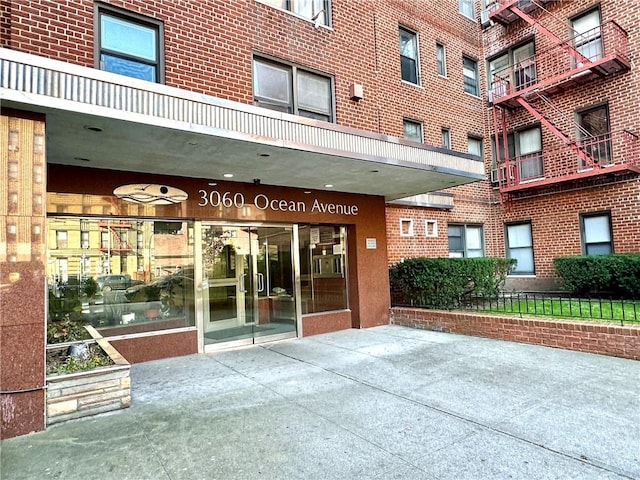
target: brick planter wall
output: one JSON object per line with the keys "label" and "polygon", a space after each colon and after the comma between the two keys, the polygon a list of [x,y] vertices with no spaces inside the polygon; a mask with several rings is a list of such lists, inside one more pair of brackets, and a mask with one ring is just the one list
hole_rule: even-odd
{"label": "brick planter wall", "polygon": [[640,360],[640,326],[622,326],[611,324],[602,324],[563,320],[563,321],[540,318],[523,318],[462,312],[393,307],[391,311],[391,324],[444,332],[478,336],[511,341],[534,344]]}

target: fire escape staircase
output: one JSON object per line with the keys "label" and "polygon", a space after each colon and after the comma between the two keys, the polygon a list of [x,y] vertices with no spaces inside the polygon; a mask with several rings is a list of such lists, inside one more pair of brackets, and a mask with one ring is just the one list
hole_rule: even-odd
{"label": "fire escape staircase", "polygon": [[131,222],[117,221],[103,221],[99,222],[99,228],[108,230],[110,235],[110,240],[107,246],[101,243],[100,251],[115,254],[130,252],[133,249],[129,242],[123,239],[122,232],[130,230],[132,226]]}
{"label": "fire escape staircase", "polygon": [[[625,31],[614,22],[607,22],[590,31],[572,35],[567,41],[561,39],[530,14],[537,9],[546,10],[544,5],[555,0],[496,0],[490,8],[489,19],[507,26],[518,20],[524,21],[550,40],[554,47],[537,54],[532,58],[492,75],[489,99],[493,106],[494,131],[497,139],[502,142],[503,159],[498,160],[498,179],[501,195],[505,200],[518,190],[531,189],[602,174],[617,171],[627,171],[640,172],[640,163],[637,150],[638,136],[626,130],[617,134],[615,140],[613,134],[595,137],[571,119],[562,123],[572,125],[579,133],[579,139],[574,139],[565,133],[549,115],[536,108],[540,103],[546,112],[553,108],[562,115],[563,111],[554,106],[547,96],[564,91],[574,86],[630,69],[627,35]],[[564,155],[553,152],[539,152],[539,159],[529,155],[527,159],[509,158],[507,113],[522,107],[563,143]],[[535,161],[543,161],[543,167],[539,168],[539,175],[526,178],[519,173],[525,162]],[[612,162],[612,144],[616,146],[617,162]],[[568,162],[566,152],[570,152],[573,160]],[[576,49],[577,39],[583,41]],[[542,77],[535,72],[545,72]]]}

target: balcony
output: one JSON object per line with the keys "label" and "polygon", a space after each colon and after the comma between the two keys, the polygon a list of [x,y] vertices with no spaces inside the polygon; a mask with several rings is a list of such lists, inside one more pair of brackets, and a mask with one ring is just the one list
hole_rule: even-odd
{"label": "balcony", "polygon": [[555,0],[536,0],[535,2],[531,0],[488,0],[486,10],[488,13],[489,20],[500,23],[501,24],[507,26],[521,18],[511,10],[512,7],[516,7],[526,13],[530,13]]}
{"label": "balcony", "polygon": [[[575,86],[630,69],[628,34],[615,21],[609,21],[589,31],[564,41],[560,44],[538,53],[532,57],[493,73],[489,93],[489,101],[496,105],[514,107],[518,105],[516,98],[532,95],[543,92],[548,95],[559,93]],[[576,52],[573,57],[568,51]]]}
{"label": "balcony", "polygon": [[[581,180],[604,175],[630,173],[640,173],[640,161],[638,148],[639,136],[629,131],[625,130],[577,141],[572,145],[530,153],[500,162],[497,168],[497,177],[500,193],[509,193],[517,191],[538,189],[564,182]],[[576,152],[581,151],[589,161],[584,161]]]}

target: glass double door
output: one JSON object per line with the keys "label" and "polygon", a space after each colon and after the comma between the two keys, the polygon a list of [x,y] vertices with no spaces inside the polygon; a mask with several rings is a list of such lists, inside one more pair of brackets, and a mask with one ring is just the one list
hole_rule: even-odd
{"label": "glass double door", "polygon": [[293,227],[240,226],[204,224],[202,228],[203,314],[203,332],[205,349],[223,345],[228,347],[230,342],[241,344],[256,343],[295,336],[297,321],[295,294],[295,281],[292,242]]}

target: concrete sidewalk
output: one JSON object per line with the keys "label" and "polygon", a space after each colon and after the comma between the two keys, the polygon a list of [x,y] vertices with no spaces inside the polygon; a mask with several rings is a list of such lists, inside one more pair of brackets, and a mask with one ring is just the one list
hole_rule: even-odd
{"label": "concrete sidewalk", "polygon": [[362,330],[351,330],[262,346],[137,364],[132,367],[133,406],[126,411],[62,424],[43,432],[1,442],[1,479],[25,479],[173,479],[323,479],[640,479],[640,362],[548,348],[389,326]]}

